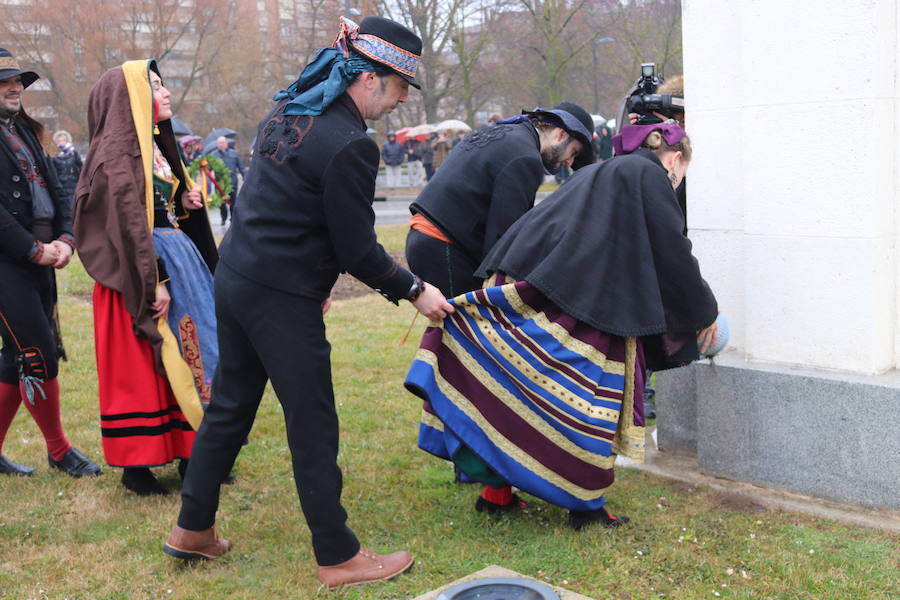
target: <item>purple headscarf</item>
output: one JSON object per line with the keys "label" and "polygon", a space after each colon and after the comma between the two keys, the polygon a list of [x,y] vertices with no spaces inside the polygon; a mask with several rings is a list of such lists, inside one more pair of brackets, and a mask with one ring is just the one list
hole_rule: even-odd
{"label": "purple headscarf", "polygon": [[686,134],[685,130],[672,122],[661,123],[645,125],[624,125],[621,132],[612,138],[612,142],[616,155],[628,154],[639,148],[649,134],[653,131],[660,131],[663,138],[668,145],[675,145],[684,138]]}

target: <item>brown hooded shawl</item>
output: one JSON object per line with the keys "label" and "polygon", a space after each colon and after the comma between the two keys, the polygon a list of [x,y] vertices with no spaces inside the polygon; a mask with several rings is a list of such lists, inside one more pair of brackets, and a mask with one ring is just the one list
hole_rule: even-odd
{"label": "brown hooded shawl", "polygon": [[[165,375],[161,353],[163,338],[149,307],[155,300],[158,279],[156,255],[152,238],[152,206],[148,207],[147,186],[152,186],[152,181],[147,181],[147,163],[153,156],[143,156],[140,137],[147,144],[153,129],[152,93],[149,79],[149,69],[159,73],[154,60],[132,62],[108,70],[93,87],[89,99],[89,124],[90,146],[76,190],[74,214],[74,229],[82,262],[91,277],[103,286],[122,293],[126,309],[132,317],[136,334],[149,340],[154,353],[157,371]],[[186,211],[176,201],[180,227],[194,242],[212,272],[218,257],[206,210]],[[180,159],[170,121],[159,122],[159,134],[152,136],[180,182],[175,198],[188,188],[186,171]],[[139,74],[146,69],[146,91]],[[143,122],[148,130],[139,134],[137,129]]]}

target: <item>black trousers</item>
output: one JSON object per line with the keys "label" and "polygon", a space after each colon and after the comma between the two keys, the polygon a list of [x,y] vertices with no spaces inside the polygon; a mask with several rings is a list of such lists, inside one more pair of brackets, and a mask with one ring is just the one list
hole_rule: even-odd
{"label": "black trousers", "polygon": [[481,288],[483,280],[474,276],[478,266],[454,244],[449,244],[410,228],[406,241],[405,253],[411,271],[427,282],[437,287],[448,298]]}
{"label": "black trousers", "polygon": [[346,524],[347,515],[341,503],[342,475],[337,462],[339,431],[331,378],[330,351],[319,301],[279,291],[249,280],[220,262],[214,277],[218,337],[220,356],[213,382],[212,398],[195,441],[182,490],[182,504],[178,525],[189,530],[202,530],[213,526],[219,502],[220,483],[229,473],[240,449],[252,426],[267,380],[271,380],[284,414],[295,482],[303,512],[312,535],[312,542],[317,562],[324,566],[338,564],[354,556],[359,551],[359,541]]}
{"label": "black trousers", "polygon": [[0,256],[0,337],[2,341],[0,352],[0,381],[15,385],[20,379],[20,374],[46,380],[55,378],[58,374],[59,348],[55,331],[55,275],[52,268],[21,262],[12,262]]}

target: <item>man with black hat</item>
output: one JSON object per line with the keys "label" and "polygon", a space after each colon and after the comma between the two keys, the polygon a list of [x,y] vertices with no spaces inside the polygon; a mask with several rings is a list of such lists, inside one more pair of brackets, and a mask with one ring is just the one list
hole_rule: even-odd
{"label": "man with black hat", "polygon": [[366,134],[366,119],[377,119],[407,99],[409,85],[419,88],[415,75],[423,42],[414,34],[394,21],[369,16],[359,26],[344,20],[334,46],[320,50],[293,84],[275,95],[276,105],[259,125],[253,160],[229,229],[220,247],[220,260],[215,276],[216,311],[220,349],[219,363],[213,382],[213,398],[196,438],[183,486],[181,513],[163,551],[180,559],[216,559],[231,547],[213,528],[219,500],[220,482],[226,477],[252,424],[267,380],[271,380],[283,408],[296,486],[312,539],[320,581],[329,588],[390,578],[408,569],[414,560],[408,552],[379,555],[363,547],[346,523],[347,515],[341,503],[342,476],[338,463],[338,423],[331,380],[330,351],[322,318],[330,303],[330,290],[342,270],[350,273],[395,303],[404,298],[430,319],[440,318],[453,310],[440,291],[398,265],[376,241],[372,206],[380,149]]}
{"label": "man with black hat", "polygon": [[412,218],[406,244],[406,256],[411,268],[440,289],[449,298],[481,287],[481,280],[473,274],[486,254],[512,223],[532,207],[546,169],[552,172],[563,166],[580,167],[595,162],[591,141],[593,122],[587,111],[572,102],[563,102],[550,109],[538,108],[469,135],[456,145],[428,185],[411,206]]}
{"label": "man with black hat", "polygon": [[[22,91],[39,78],[35,72],[23,71],[9,51],[0,48],[0,204],[0,339],[0,448],[10,425],[23,400],[46,440],[49,464],[73,477],[101,475],[101,468],[71,445],[64,434],[60,417],[60,387],[57,379],[59,360],[63,353],[56,316],[56,284],[54,270],[68,265],[74,249],[70,202],[63,192],[46,152],[47,145],[52,143],[43,126],[25,113],[21,100]],[[0,474],[28,476],[35,468],[14,463],[0,453]]]}

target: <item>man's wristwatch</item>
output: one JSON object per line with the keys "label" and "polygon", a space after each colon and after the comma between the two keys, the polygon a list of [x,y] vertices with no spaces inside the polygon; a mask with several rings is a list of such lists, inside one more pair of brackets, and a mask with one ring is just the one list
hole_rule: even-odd
{"label": "man's wristwatch", "polygon": [[425,288],[425,282],[413,273],[414,281],[406,297],[408,301],[412,302],[416,301],[421,294]]}

